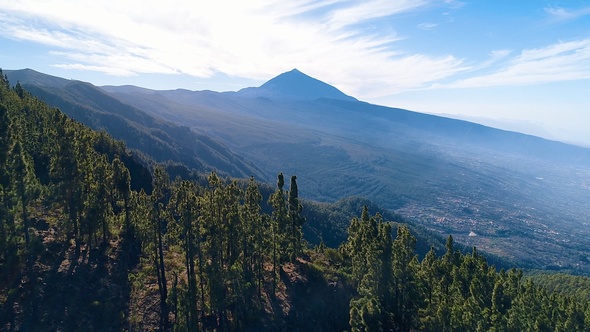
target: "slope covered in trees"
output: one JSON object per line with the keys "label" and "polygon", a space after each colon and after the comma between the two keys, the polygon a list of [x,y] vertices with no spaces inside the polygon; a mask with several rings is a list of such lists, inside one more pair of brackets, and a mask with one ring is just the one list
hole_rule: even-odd
{"label": "slope covered in trees", "polygon": [[365,197],[430,229],[443,234],[453,234],[459,242],[543,269],[548,268],[590,275],[589,252],[590,231],[583,216],[590,214],[590,208],[586,203],[590,198],[586,183],[590,175],[590,150],[544,139],[432,115],[347,100],[326,93],[312,101],[323,88],[312,91],[303,88],[315,86],[317,81],[294,71],[282,75],[257,88],[248,88],[236,93],[186,90],[158,91],[126,87],[104,87],[109,93],[126,102],[175,122],[205,131],[265,170],[269,181],[277,170],[300,175],[300,184],[306,198],[332,202],[353,195]]}
{"label": "slope covered in trees", "polygon": [[307,223],[295,176],[286,179],[281,173],[269,197],[263,197],[260,186],[253,178],[243,181],[224,179],[212,171],[205,184],[181,178],[171,179],[161,164],[149,172],[135,161],[122,144],[91,130],[31,96],[18,84],[12,89],[6,79],[0,75],[0,299],[0,328],[6,330],[65,331],[150,330],[171,331],[226,330],[417,331],[585,331],[590,324],[590,307],[587,301],[567,295],[550,294],[515,270],[497,271],[474,248],[470,255],[459,252],[450,236],[444,254],[438,256],[433,249],[421,257],[416,254],[417,240],[405,224],[389,222],[379,214],[371,216],[367,208],[351,220],[344,242],[337,249],[326,247],[324,241],[311,250],[302,236]]}
{"label": "slope covered in trees", "polygon": [[[129,154],[122,143],[114,141],[106,134],[93,131],[34,98],[18,84],[12,90],[3,74],[0,83],[0,281],[1,326],[8,329],[33,330],[45,325],[49,330],[58,328],[67,329],[86,323],[94,315],[93,322],[99,322],[100,315],[116,313],[127,305],[125,301],[109,301],[120,299],[126,289],[120,288],[109,292],[110,284],[125,278],[125,266],[117,266],[108,259],[118,259],[128,243],[117,240],[119,233],[130,233],[131,193],[137,190],[151,192],[151,174]],[[78,317],[76,311],[77,307],[84,308]],[[103,252],[100,258],[94,255],[97,251]]]}
{"label": "slope covered in trees", "polygon": [[585,276],[573,275],[561,273],[555,273],[551,274],[543,273],[534,273],[529,277],[534,283],[540,285],[549,291],[570,296],[574,296],[578,299],[584,301],[590,301],[590,278]]}
{"label": "slope covered in trees", "polygon": [[209,172],[214,169],[225,174],[238,177],[244,177],[252,175],[259,176],[263,173],[255,166],[245,161],[216,140],[192,130],[185,126],[177,125],[122,102],[89,83],[64,79],[39,73],[29,69],[6,72],[13,84],[20,81],[21,85],[34,95],[52,106],[56,107],[72,118],[96,130],[104,130],[117,139],[125,141],[128,148],[140,151],[145,155],[158,162],[170,161],[183,164],[203,172]]}
{"label": "slope covered in trees", "polygon": [[432,249],[420,262],[414,252],[416,240],[405,225],[398,227],[395,239],[391,237],[390,224],[384,222],[379,214],[371,218],[365,209],[360,218],[353,220],[349,229],[349,238],[339,250],[349,261],[348,267],[357,288],[357,294],[350,303],[350,324],[353,331],[412,331],[416,330],[439,331],[587,331],[590,323],[590,307],[588,302],[574,297],[551,294],[528,279],[524,279],[521,270],[498,271],[485,260],[474,247],[471,254],[463,254],[454,248],[453,237],[448,237],[446,254],[438,258]]}
{"label": "slope covered in trees", "polygon": [[[97,88],[87,83],[56,78],[29,70],[18,70],[7,73],[38,97],[93,128],[103,129],[118,139],[124,139],[130,148],[139,149],[157,161],[173,160],[206,174],[215,168],[218,174],[242,177],[253,175],[260,181],[273,182],[277,171],[299,175],[302,197],[331,202],[352,196],[365,197],[436,233],[454,235],[457,241],[529,267],[589,275],[590,230],[582,224],[590,209],[586,203],[590,196],[585,184],[590,175],[589,160],[590,150],[525,135],[497,130],[472,123],[354,101],[339,93],[331,94],[336,89],[296,71],[283,74],[259,88],[245,89],[238,93],[188,90],[158,91],[129,86]],[[176,167],[170,178],[175,178],[181,168]],[[157,119],[165,119],[178,125],[171,125]]]}

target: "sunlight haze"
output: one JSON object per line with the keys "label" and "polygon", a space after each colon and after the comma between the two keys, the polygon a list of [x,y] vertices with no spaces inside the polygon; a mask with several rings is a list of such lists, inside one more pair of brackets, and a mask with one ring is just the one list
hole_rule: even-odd
{"label": "sunlight haze", "polygon": [[156,89],[177,89],[235,91],[245,87],[258,86],[275,76],[294,68],[336,87],[345,93],[367,102],[426,113],[441,114],[582,145],[590,146],[589,115],[586,109],[590,101],[590,5],[581,1],[338,1],[161,1],[1,1],[0,6],[0,69],[30,68],[47,74],[89,82],[96,85],[134,85]]}

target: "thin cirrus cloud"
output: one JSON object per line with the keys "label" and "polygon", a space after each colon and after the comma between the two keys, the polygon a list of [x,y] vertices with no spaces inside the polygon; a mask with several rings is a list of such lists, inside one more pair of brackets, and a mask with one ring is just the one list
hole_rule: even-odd
{"label": "thin cirrus cloud", "polygon": [[[541,48],[512,53],[507,50],[493,50],[487,60],[468,62],[451,54],[435,56],[401,49],[398,42],[408,37],[398,35],[391,27],[388,31],[370,30],[375,21],[401,14],[427,10],[437,6],[458,6],[455,2],[433,0],[395,1],[376,0],[357,2],[342,0],[319,1],[309,0],[280,2],[269,0],[207,2],[206,6],[183,0],[159,1],[104,1],[30,0],[10,1],[0,0],[0,36],[47,46],[56,67],[75,70],[93,71],[115,76],[129,76],[147,73],[166,74],[186,74],[194,77],[209,78],[221,73],[229,76],[263,80],[295,67],[338,86],[347,93],[368,98],[390,95],[404,91],[437,88],[456,88],[537,83],[589,77],[589,40],[556,44]],[[546,9],[551,15],[564,17],[585,15],[584,9],[572,13],[562,9]],[[434,24],[424,23],[418,29],[437,28]]]}
{"label": "thin cirrus cloud", "polygon": [[375,0],[371,1],[366,1],[344,8],[333,11],[329,16],[328,25],[332,27],[338,27],[338,28],[360,23],[369,20],[377,18],[390,16],[419,9],[430,5],[432,1],[416,0],[399,0],[395,1],[381,0]]}
{"label": "thin cirrus cloud", "polygon": [[76,1],[57,0],[43,1],[22,0],[18,1],[0,1],[0,36],[47,45],[58,62],[53,65],[61,68],[96,71],[112,75],[126,76],[147,73],[169,74],[178,73],[207,78],[219,73],[262,80],[295,67],[338,84],[348,91],[355,92],[362,90],[367,80],[371,79],[374,85],[389,85],[388,91],[420,87],[463,70],[462,60],[449,55],[434,57],[424,54],[412,54],[395,48],[395,42],[401,38],[394,31],[367,33],[365,24],[377,19],[427,7],[433,3],[426,1],[368,1],[360,3],[351,3],[347,1],[321,1],[275,2],[267,0],[248,2],[222,1],[210,2],[205,6],[185,1],[166,2],[156,1]]}
{"label": "thin cirrus cloud", "polygon": [[425,23],[420,23],[418,26],[419,29],[427,31],[434,30],[438,25],[438,24],[427,22],[423,22]]}
{"label": "thin cirrus cloud", "polygon": [[542,48],[524,50],[518,55],[511,58],[507,57],[509,51],[500,51],[497,55],[502,56],[492,72],[456,81],[446,85],[438,85],[437,88],[471,88],[519,85],[530,85],[564,81],[590,79],[590,38],[582,40],[556,43]]}
{"label": "thin cirrus cloud", "polygon": [[574,20],[587,15],[590,15],[590,7],[585,7],[578,9],[569,9],[561,7],[557,7],[553,6],[554,7],[547,7],[543,10],[551,17],[552,21],[557,22],[561,22]]}

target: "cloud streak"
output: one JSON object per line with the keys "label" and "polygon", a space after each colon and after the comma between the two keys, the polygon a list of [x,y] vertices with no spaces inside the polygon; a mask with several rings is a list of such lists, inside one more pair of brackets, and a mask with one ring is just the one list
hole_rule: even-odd
{"label": "cloud streak", "polygon": [[512,58],[507,58],[508,51],[497,51],[491,56],[499,56],[498,60],[507,59],[494,68],[493,72],[481,75],[477,75],[445,85],[438,85],[437,88],[475,88],[499,86],[531,85],[564,81],[590,79],[590,38],[576,41],[556,43],[543,48],[523,50],[520,54]]}
{"label": "cloud streak", "polygon": [[543,10],[556,22],[562,22],[571,21],[590,14],[590,7],[586,7],[574,10],[561,7],[547,7]]}
{"label": "cloud streak", "polygon": [[427,6],[430,2],[422,0],[399,0],[395,1],[383,0],[373,0],[369,1],[363,1],[351,6],[337,10],[331,13],[328,21],[328,25],[334,27],[339,28],[360,23],[367,20],[390,16],[397,14],[408,12]]}
{"label": "cloud streak", "polygon": [[[107,0],[103,1],[31,0],[10,1],[0,0],[0,36],[48,46],[50,55],[58,59],[53,65],[63,69],[93,71],[115,76],[130,76],[142,74],[184,74],[201,78],[210,78],[219,73],[234,77],[264,80],[294,67],[337,86],[347,93],[364,98],[375,98],[410,90],[518,85],[590,78],[590,39],[559,43],[542,48],[525,50],[519,53],[507,50],[491,50],[488,59],[479,62],[467,61],[451,54],[433,55],[406,51],[398,43],[408,37],[399,35],[393,30],[372,30],[373,26],[383,20],[394,21],[397,15],[422,11],[438,6],[461,7],[461,3],[435,0],[397,1],[374,0],[359,2],[342,0],[320,1],[312,0],[290,1],[254,0],[246,2],[223,0],[201,4],[197,2],[174,0],[165,2],[153,0],[139,1]],[[556,17],[568,18],[586,15],[587,10],[570,11],[554,8],[545,10]],[[427,22],[414,27],[418,30],[439,28],[436,24]]]}
{"label": "cloud streak", "polygon": [[462,71],[462,61],[451,56],[431,57],[425,54],[409,54],[394,47],[399,38],[394,32],[366,34],[367,25],[374,20],[421,9],[430,5],[429,1],[369,1],[356,4],[345,1],[312,1],[278,2],[263,0],[245,2],[225,1],[210,2],[204,5],[186,1],[76,1],[55,0],[43,1],[23,0],[19,1],[0,1],[0,34],[5,37],[42,44],[53,48],[52,55],[60,56],[64,61],[53,65],[61,68],[96,71],[113,75],[133,75],[145,73],[180,73],[206,78],[222,73],[231,76],[263,80],[294,67],[338,85],[350,93],[359,92],[370,78],[374,85],[388,86],[388,91],[425,86],[437,79]]}

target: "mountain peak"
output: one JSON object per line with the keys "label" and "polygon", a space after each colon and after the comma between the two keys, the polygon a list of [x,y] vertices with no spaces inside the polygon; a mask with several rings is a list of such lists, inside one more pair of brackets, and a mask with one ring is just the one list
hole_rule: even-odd
{"label": "mountain peak", "polygon": [[281,74],[268,81],[259,87],[242,89],[237,93],[243,96],[254,97],[265,97],[273,99],[302,100],[313,100],[321,98],[344,100],[353,101],[357,101],[356,99],[343,93],[335,87],[307,75],[297,69],[292,70]]}
{"label": "mountain peak", "polygon": [[3,70],[3,73],[7,75],[12,86],[18,82],[22,84],[33,84],[41,86],[57,87],[61,88],[72,81],[66,79],[38,72],[34,70],[29,68],[17,70]]}
{"label": "mountain peak", "polygon": [[290,71],[283,74],[287,74],[292,73],[295,74],[301,74],[306,75],[304,74],[296,68],[295,68]]}

